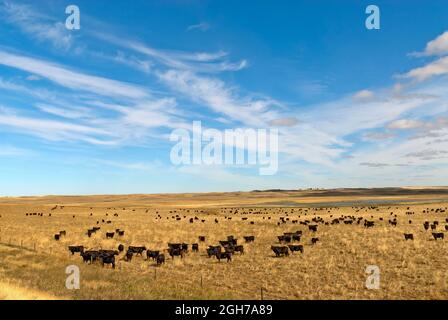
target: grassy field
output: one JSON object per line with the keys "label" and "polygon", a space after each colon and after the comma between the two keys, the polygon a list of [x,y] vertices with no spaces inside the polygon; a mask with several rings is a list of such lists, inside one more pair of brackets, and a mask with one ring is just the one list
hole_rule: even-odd
{"label": "grassy field", "polygon": [[[272,191],[268,192],[156,195],[0,198],[0,299],[260,299],[262,287],[264,299],[448,299],[448,239],[435,241],[430,232],[423,229],[423,221],[439,221],[437,232],[445,232],[447,212],[434,212],[438,208],[448,208],[448,190],[443,188],[433,189],[369,189],[318,191]],[[157,267],[154,262],[138,257],[127,263],[119,255],[116,269],[83,263],[79,254],[72,256],[67,249],[67,245],[83,245],[88,248],[116,249],[119,244],[141,246],[156,250],[165,250],[168,242],[197,243],[200,235],[207,236],[197,253],[189,252],[185,258],[168,259],[164,265]],[[245,248],[245,255],[235,254],[229,263],[206,257],[205,249],[228,236],[233,234]],[[278,234],[303,230],[304,254],[294,253],[286,257],[276,258],[269,246],[278,244]],[[319,224],[317,233],[313,234],[304,224],[293,224],[292,220],[304,221],[319,217],[328,222],[343,215],[361,217],[375,221],[375,227],[366,229],[362,224]],[[80,266],[81,288],[77,290],[67,290],[65,268],[70,265]],[[367,265],[377,265],[380,269],[380,289],[374,290],[365,288]],[[125,231],[125,237],[105,239],[105,231],[113,231],[118,228]],[[98,224],[102,229],[90,238],[85,234],[88,229]],[[56,242],[52,236],[61,230],[67,230],[67,236]],[[245,244],[242,237],[254,234],[256,242]],[[402,233],[412,233],[415,241],[405,241]],[[398,226],[393,227],[387,221],[397,215]],[[43,213],[43,216],[25,216],[29,212]],[[311,244],[311,237],[319,237],[317,245]],[[290,218],[278,226],[279,217]],[[199,218],[190,224],[189,218]],[[350,207],[357,202],[358,208]],[[178,214],[180,221],[173,219]]]}

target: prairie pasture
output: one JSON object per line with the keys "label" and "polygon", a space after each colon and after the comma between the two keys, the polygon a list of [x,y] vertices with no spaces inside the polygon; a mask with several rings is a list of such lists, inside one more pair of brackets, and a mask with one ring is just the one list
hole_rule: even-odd
{"label": "prairie pasture", "polygon": [[[443,189],[347,189],[331,191],[273,191],[197,194],[159,195],[0,198],[0,299],[260,299],[262,294],[264,299],[448,299],[448,239],[434,239],[432,232],[446,233],[448,214],[448,190]],[[116,250],[119,244],[144,247],[162,252],[166,255],[166,262],[158,267],[153,259],[146,259],[146,254],[133,256],[131,261],[124,261],[124,251],[116,257],[116,268],[98,263],[84,263],[79,253],[69,254],[68,245],[81,245],[91,250],[106,249]],[[206,256],[208,245],[219,245],[219,240],[225,240],[232,234],[244,248],[244,254],[234,253],[230,262]],[[66,289],[66,266],[75,265],[80,268],[80,290]],[[270,246],[301,244],[305,252],[290,252],[288,256],[276,257]],[[365,284],[369,276],[365,268],[372,265],[379,267],[379,289],[368,289]],[[170,256],[167,251],[168,243],[189,243],[189,251],[183,258]],[[302,231],[301,240],[280,245],[278,235]],[[124,235],[106,239],[105,232],[125,231]],[[423,226],[425,221],[439,223],[427,231]],[[89,238],[85,232],[92,227],[101,228]],[[255,242],[245,243],[243,236],[255,236]],[[199,252],[191,252],[192,243],[199,243]],[[66,235],[55,241],[54,235],[66,230]],[[365,227],[366,220],[375,222],[373,227]],[[404,233],[413,235],[413,240],[405,240]],[[311,231],[308,225],[317,225],[317,232]],[[205,241],[199,241],[198,236],[205,236]],[[312,245],[311,238],[320,239]],[[397,221],[396,227],[388,221]],[[338,218],[340,223],[331,223]]]}

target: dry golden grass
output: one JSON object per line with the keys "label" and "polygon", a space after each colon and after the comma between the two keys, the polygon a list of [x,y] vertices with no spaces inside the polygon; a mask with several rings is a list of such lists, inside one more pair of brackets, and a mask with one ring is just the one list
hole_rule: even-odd
{"label": "dry golden grass", "polygon": [[[0,298],[49,299],[53,297],[72,299],[260,299],[260,287],[265,288],[264,299],[448,299],[448,273],[447,240],[433,241],[430,231],[424,231],[422,224],[426,220],[440,222],[438,229],[443,231],[448,213],[421,213],[427,208],[448,208],[448,202],[441,199],[444,195],[405,195],[381,196],[369,195],[364,198],[380,200],[424,201],[428,204],[391,204],[379,206],[377,210],[362,210],[358,212],[350,207],[333,207],[330,211],[309,209],[306,216],[296,207],[268,207],[265,203],[325,203],[365,199],[360,196],[328,195],[323,197],[311,192],[261,192],[257,193],[109,196],[85,197],[0,198],[0,283],[7,283],[0,292]],[[164,250],[169,242],[197,243],[199,235],[207,236],[207,241],[200,244],[200,253],[190,253],[182,260],[168,258],[165,265],[157,268],[153,262],[136,257],[130,263],[119,260],[116,270],[95,265],[84,265],[79,255],[70,256],[67,245],[83,245],[90,248],[116,249],[119,243],[127,245],[142,245],[155,250]],[[305,220],[320,216],[328,222],[341,215],[353,215],[375,220],[375,228],[367,229],[360,225],[319,225],[317,235],[321,241],[313,247],[309,241],[313,236],[306,226],[289,222],[278,226],[278,217],[286,217],[286,211],[291,219]],[[205,256],[205,247],[225,239],[228,235],[234,235],[242,242],[244,235],[255,235],[255,243],[244,244],[246,253],[240,257],[237,253],[229,263]],[[269,246],[277,243],[277,235],[303,229],[304,254],[297,253],[284,258],[275,258]],[[81,269],[81,290],[69,290],[65,288],[65,268],[73,263]],[[378,265],[381,272],[380,290],[368,290],[365,286],[367,265]],[[101,219],[112,220],[112,224],[100,223],[101,230],[89,239],[84,233]],[[125,230],[125,237],[105,240],[105,231]],[[392,227],[387,223],[391,211],[398,216],[398,227]],[[61,230],[67,230],[67,236],[58,241],[53,240],[53,235]],[[403,232],[414,234],[415,241],[404,241]],[[24,215],[28,212],[44,212],[44,217]],[[238,207],[238,214],[230,213],[223,207]],[[207,221],[190,223],[189,218],[196,216]],[[250,205],[263,214],[248,213]],[[65,205],[63,209],[50,210],[56,205]],[[182,217],[181,222],[171,218],[177,214]],[[414,211],[415,215],[406,215],[405,211]],[[155,219],[158,213],[163,219]]]}

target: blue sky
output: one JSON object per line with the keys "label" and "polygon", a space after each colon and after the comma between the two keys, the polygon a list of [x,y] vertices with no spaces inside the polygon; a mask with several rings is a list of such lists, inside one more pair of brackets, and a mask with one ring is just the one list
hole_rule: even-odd
{"label": "blue sky", "polygon": [[[226,191],[276,188],[409,186],[414,185],[446,185],[448,147],[448,5],[447,1],[410,1],[405,4],[400,1],[136,1],[26,1],[0,0],[0,195],[142,193]],[[251,166],[174,166],[170,160],[170,133],[177,128],[188,128],[195,120],[210,128],[275,128],[279,130],[279,169],[276,175],[262,176]],[[81,12],[81,30],[65,29],[65,7],[76,4]],[[381,30],[367,30],[365,9],[371,3],[381,9]]]}

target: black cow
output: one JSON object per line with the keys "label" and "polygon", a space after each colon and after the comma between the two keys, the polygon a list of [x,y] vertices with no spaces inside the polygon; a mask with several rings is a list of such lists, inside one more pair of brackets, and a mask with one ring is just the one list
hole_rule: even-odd
{"label": "black cow", "polygon": [[319,238],[312,238],[311,240],[312,244],[316,244],[319,240]]}
{"label": "black cow", "polygon": [[247,243],[252,242],[254,242],[255,238],[255,236],[245,236],[243,237]]}
{"label": "black cow", "polygon": [[132,260],[133,256],[133,252],[129,250],[127,250],[127,251],[124,258],[125,261],[130,262]]}
{"label": "black cow", "polygon": [[232,246],[230,245],[232,244],[228,241],[219,241],[220,245],[224,247]]}
{"label": "black cow", "polygon": [[54,237],[54,238],[57,242],[60,238],[60,234],[55,234]]}
{"label": "black cow", "polygon": [[147,250],[146,255],[147,253],[147,257],[148,261],[151,257],[152,260],[156,260],[156,259],[160,254],[160,252],[158,251]]}
{"label": "black cow", "polygon": [[182,249],[182,244],[180,243],[168,243],[168,247],[171,249]]}
{"label": "black cow", "polygon": [[219,246],[209,246],[209,248],[207,248],[207,252],[209,259],[212,256],[217,254],[217,253],[221,252],[221,247]]}
{"label": "black cow", "polygon": [[371,221],[365,220],[364,225],[366,228],[374,227],[374,221]]}
{"label": "black cow", "polygon": [[199,245],[197,243],[193,243],[195,244],[192,244],[192,251],[194,252],[198,252],[199,250]]}
{"label": "black cow", "polygon": [[64,230],[59,232],[60,236],[66,236],[66,231]]}
{"label": "black cow", "polygon": [[302,254],[304,251],[303,245],[288,245],[289,248],[291,252],[296,252],[300,251]]}
{"label": "black cow", "polygon": [[180,256],[182,260],[183,256],[184,258],[185,252],[183,249],[179,248],[170,248],[168,250],[169,254],[173,260],[174,258],[174,256]]}
{"label": "black cow", "polygon": [[106,233],[106,238],[108,239],[109,238],[113,238],[115,234],[114,232],[109,232],[111,233],[107,232]]}
{"label": "black cow", "polygon": [[413,234],[408,234],[404,233],[404,236],[405,240],[414,240]]}
{"label": "black cow", "polygon": [[124,250],[124,245],[123,244],[119,244],[118,249],[119,252],[123,252]]}
{"label": "black cow", "polygon": [[238,245],[234,247],[233,246],[233,251],[235,252],[239,252],[240,254],[244,254],[244,249],[243,245]]}
{"label": "black cow", "polygon": [[84,262],[87,263],[92,263],[97,260],[97,259],[100,255],[98,251],[94,251],[93,250],[89,251],[81,252],[80,254],[83,259]]}
{"label": "black cow", "polygon": [[280,243],[284,242],[289,243],[291,242],[291,236],[287,236],[283,235],[282,236],[278,236],[279,241]]}
{"label": "black cow", "polygon": [[287,256],[289,255],[289,250],[287,246],[271,246],[272,252],[273,250],[275,254],[277,257],[284,256],[282,255]]}
{"label": "black cow", "polygon": [[230,262],[232,259],[232,253],[228,252],[217,252],[215,255],[216,257],[219,261],[220,263],[221,259],[227,259],[227,262]]}
{"label": "black cow", "polygon": [[115,269],[115,256],[113,255],[102,255],[101,258],[102,265],[103,267],[107,264],[111,264],[112,268]]}
{"label": "black cow", "polygon": [[444,233],[440,232],[441,233],[435,233],[433,232],[432,234],[435,240],[440,239],[442,239],[443,241],[444,237]]}
{"label": "black cow", "polygon": [[117,255],[120,253],[116,250],[100,250],[98,251],[100,255],[104,256],[105,255]]}
{"label": "black cow", "polygon": [[84,247],[82,246],[69,246],[68,248],[69,250],[72,254],[73,255],[78,252],[80,253],[84,252]]}
{"label": "black cow", "polygon": [[129,246],[128,251],[129,251],[141,256],[144,251],[148,249],[144,246]]}
{"label": "black cow", "polygon": [[310,231],[315,232],[317,232],[317,225],[310,225],[308,226]]}
{"label": "black cow", "polygon": [[204,242],[205,242],[206,238],[205,236],[199,236],[199,241]]}
{"label": "black cow", "polygon": [[157,257],[156,262],[158,266],[159,266],[165,263],[165,255],[163,254],[159,254]]}

